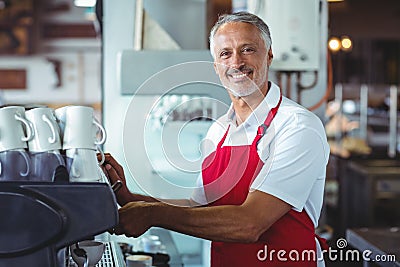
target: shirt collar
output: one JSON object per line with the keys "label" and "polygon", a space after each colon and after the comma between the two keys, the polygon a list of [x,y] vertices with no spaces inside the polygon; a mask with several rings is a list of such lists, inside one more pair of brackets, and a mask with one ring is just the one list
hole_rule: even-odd
{"label": "shirt collar", "polygon": [[[267,94],[262,101],[251,114],[242,125],[246,127],[256,125],[254,126],[258,126],[263,123],[270,109],[276,107],[279,101],[280,97],[280,88],[274,83],[270,81],[271,85]],[[227,122],[236,125],[235,120],[235,113],[232,102],[227,112]]]}

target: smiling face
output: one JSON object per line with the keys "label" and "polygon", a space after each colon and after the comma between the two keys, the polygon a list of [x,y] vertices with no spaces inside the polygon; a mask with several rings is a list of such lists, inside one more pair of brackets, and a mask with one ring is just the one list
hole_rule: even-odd
{"label": "smiling face", "polygon": [[214,50],[215,58],[214,63],[215,69],[222,83],[229,91],[234,96],[241,97],[251,95],[260,89],[264,96],[268,88],[268,70],[272,60],[272,53],[271,49],[267,50],[258,28],[250,23],[238,22],[231,22],[225,24],[220,27],[214,36]]}

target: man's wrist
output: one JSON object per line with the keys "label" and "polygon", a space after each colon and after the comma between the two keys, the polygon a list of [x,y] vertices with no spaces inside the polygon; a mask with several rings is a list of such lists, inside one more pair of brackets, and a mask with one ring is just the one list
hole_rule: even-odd
{"label": "man's wrist", "polygon": [[120,192],[117,196],[118,203],[122,206],[130,202],[135,201],[135,199],[133,195],[130,191],[126,190],[127,191]]}
{"label": "man's wrist", "polygon": [[168,216],[169,212],[167,211],[169,205],[161,202],[154,202],[150,204],[149,205],[149,211],[148,213],[151,217],[150,222],[151,220],[151,226],[158,227],[166,226],[166,222],[168,221]]}
{"label": "man's wrist", "polygon": [[147,196],[130,192],[131,191],[127,191],[118,196],[119,203],[120,203],[124,205],[130,202],[140,201],[149,202],[156,202],[156,200],[149,196]]}

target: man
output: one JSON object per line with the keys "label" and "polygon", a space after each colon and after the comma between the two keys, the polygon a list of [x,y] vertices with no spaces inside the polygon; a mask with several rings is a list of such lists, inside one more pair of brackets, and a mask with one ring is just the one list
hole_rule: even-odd
{"label": "man", "polygon": [[[228,112],[210,127],[207,137],[214,145],[206,149],[199,180],[200,188],[194,192],[192,199],[176,201],[178,205],[169,205],[158,201],[148,196],[133,194],[124,186],[119,192],[117,197],[119,204],[124,207],[119,210],[120,222],[114,233],[137,237],[153,226],[161,227],[197,237],[212,240],[211,266],[317,266],[316,251],[321,249],[313,230],[317,225],[322,205],[326,165],[330,154],[323,125],[315,115],[282,95],[279,88],[268,80],[268,70],[273,58],[270,35],[268,26],[257,16],[244,12],[221,16],[210,34],[210,49],[213,56],[215,69],[232,100],[232,104]],[[112,182],[120,179],[125,183],[124,173],[122,168],[108,153],[104,170]],[[323,266],[323,261],[318,261],[318,266]]]}

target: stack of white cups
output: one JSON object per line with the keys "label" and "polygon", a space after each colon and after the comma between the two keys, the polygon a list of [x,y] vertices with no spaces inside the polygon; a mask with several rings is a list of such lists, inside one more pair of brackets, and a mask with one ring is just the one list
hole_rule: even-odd
{"label": "stack of white cups", "polygon": [[30,176],[30,159],[26,150],[28,146],[26,142],[33,138],[33,131],[30,124],[25,118],[25,108],[21,106],[8,106],[0,108],[0,181],[18,181],[29,180]]}
{"label": "stack of white cups", "polygon": [[61,148],[61,139],[59,133],[60,132],[58,124],[55,117],[53,109],[46,107],[36,107],[25,112],[25,115],[29,122],[33,130],[33,137],[28,142],[28,147],[30,155],[32,169],[31,174],[31,181],[53,181],[55,169],[60,165],[65,166],[64,158],[62,156],[60,152]]}
{"label": "stack of white cups", "polygon": [[[99,182],[102,178],[99,172],[100,168],[98,167],[104,162],[104,154],[100,147],[106,141],[106,132],[102,125],[97,121],[94,115],[94,111],[92,107],[84,106],[65,106],[55,110],[55,114],[60,128],[60,134],[62,137],[62,149],[65,150],[67,169],[69,172],[69,176],[70,182]],[[97,150],[102,154],[102,161],[98,163],[97,156]]]}

